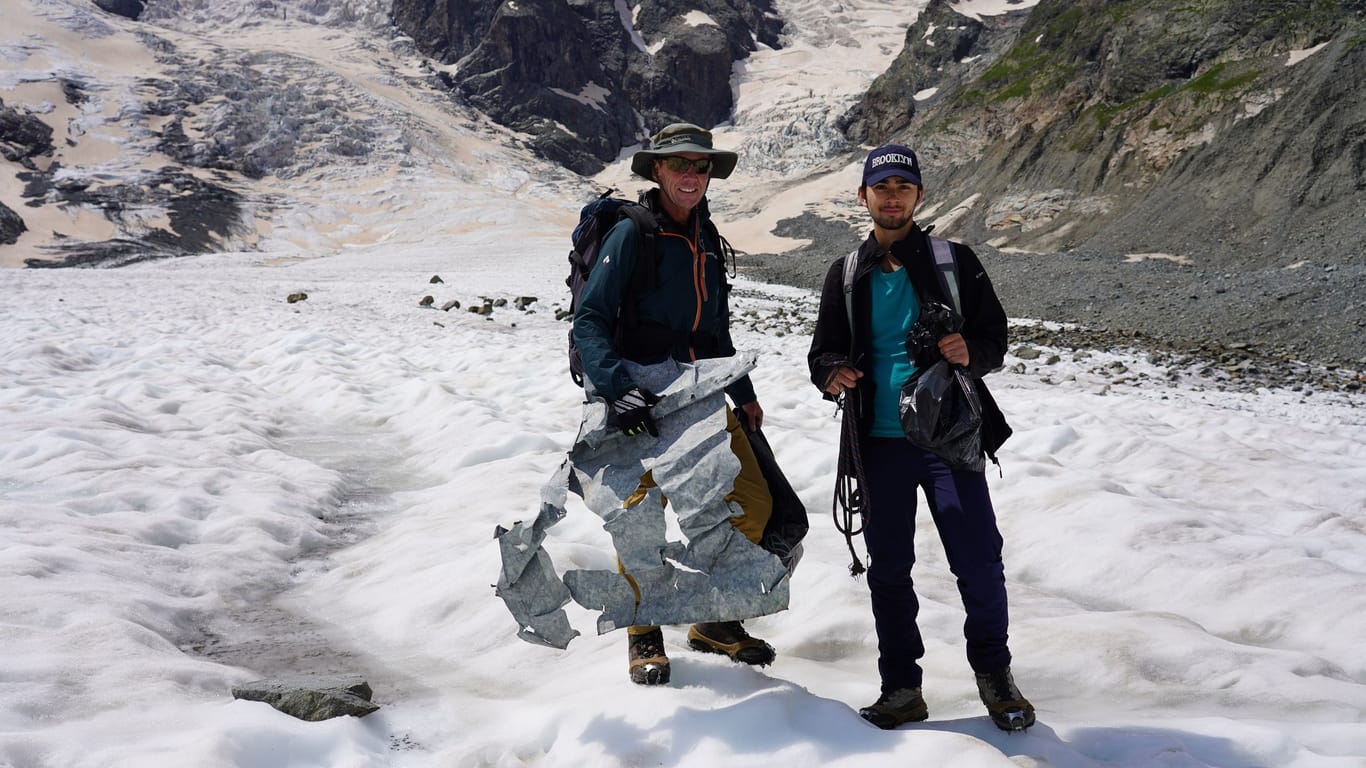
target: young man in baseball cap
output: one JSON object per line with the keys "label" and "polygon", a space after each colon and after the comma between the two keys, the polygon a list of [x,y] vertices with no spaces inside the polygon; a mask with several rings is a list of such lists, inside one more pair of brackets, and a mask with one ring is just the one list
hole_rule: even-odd
{"label": "young man in baseball cap", "polygon": [[942,335],[936,344],[939,357],[966,370],[982,400],[981,444],[990,457],[1010,431],[980,377],[1001,365],[1007,342],[1007,317],[977,256],[966,245],[941,241],[936,245],[913,217],[926,196],[919,161],[913,149],[890,143],[868,153],[857,195],[872,219],[872,232],[855,252],[832,263],[824,283],[816,328],[808,358],[812,382],[829,398],[842,400],[844,419],[837,475],[846,492],[836,498],[859,499],[869,555],[868,581],[879,647],[880,697],[859,714],[884,730],[929,717],[922,691],[923,671],[917,661],[926,653],[917,623],[918,603],[912,579],[917,488],[923,490],[966,609],[966,653],[992,722],[1004,730],[1024,730],[1035,722],[1034,708],[1015,686],[1010,667],[1007,601],[1000,536],[979,455],[972,465],[954,465],[909,441],[900,418],[900,392],[916,373],[916,361],[907,354],[907,338],[923,311],[937,304],[953,308],[962,330]]}

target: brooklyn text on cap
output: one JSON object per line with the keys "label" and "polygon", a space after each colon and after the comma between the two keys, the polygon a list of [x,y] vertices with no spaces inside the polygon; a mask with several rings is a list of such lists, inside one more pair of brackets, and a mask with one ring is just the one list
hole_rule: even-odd
{"label": "brooklyn text on cap", "polygon": [[653,172],[654,160],[672,155],[687,154],[699,154],[708,156],[712,161],[710,177],[716,179],[724,179],[732,173],[738,161],[738,155],[734,152],[713,148],[711,132],[696,125],[687,123],[673,123],[662,129],[651,138],[651,149],[640,150],[633,155],[631,166],[634,173],[655,182]]}
{"label": "brooklyn text on cap", "polygon": [[916,155],[911,149],[900,145],[885,145],[870,152],[865,162],[862,180],[864,186],[875,184],[892,177],[900,177],[918,186],[922,185],[920,170]]}

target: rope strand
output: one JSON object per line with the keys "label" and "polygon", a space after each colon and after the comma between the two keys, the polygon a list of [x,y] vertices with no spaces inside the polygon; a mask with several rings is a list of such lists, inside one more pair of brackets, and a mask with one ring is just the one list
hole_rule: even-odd
{"label": "rope strand", "polygon": [[863,526],[854,529],[854,515],[858,514],[861,521],[866,510],[865,488],[866,484],[863,479],[863,469],[855,420],[847,408],[846,400],[847,394],[841,394],[837,401],[838,409],[842,411],[840,463],[837,468],[836,485],[832,506],[832,516],[836,529],[844,535],[851,558],[850,574],[855,578],[866,571],[853,545],[852,539],[863,532]]}

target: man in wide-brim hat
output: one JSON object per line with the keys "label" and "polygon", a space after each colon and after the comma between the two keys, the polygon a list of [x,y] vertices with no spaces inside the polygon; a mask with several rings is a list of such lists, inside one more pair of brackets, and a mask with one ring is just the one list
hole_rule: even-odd
{"label": "man in wide-brim hat", "polygon": [[[646,366],[671,360],[687,364],[701,359],[733,356],[722,241],[710,218],[705,198],[710,180],[729,177],[738,162],[737,153],[713,147],[711,132],[691,123],[674,123],[662,129],[631,160],[633,172],[658,184],[640,199],[659,224],[651,253],[646,253],[637,223],[623,217],[604,238],[597,262],[579,298],[572,329],[590,394],[607,400],[615,426],[638,440],[658,433],[650,408],[658,399],[633,381],[628,364]],[[758,543],[772,512],[772,497],[753,450],[737,419],[726,409],[730,446],[742,466],[732,488],[717,489],[744,513],[730,521],[748,541]],[[739,620],[720,620],[693,624],[687,633],[690,648],[725,655],[741,663],[764,666],[775,658],[770,644],[749,636]],[[629,675],[638,684],[655,685],[669,682],[669,664],[659,626],[629,627]],[[725,392],[755,430],[764,417],[748,375],[727,385]],[[642,503],[655,482],[648,472],[626,507]],[[642,265],[654,267],[655,276],[644,287],[635,278]]]}
{"label": "man in wide-brim hat", "polygon": [[[657,198],[668,218],[679,224],[687,223],[704,199],[710,179],[724,179],[732,173],[738,161],[737,153],[713,148],[711,132],[692,124],[686,123],[674,123],[664,128],[652,137],[649,148],[636,152],[632,159],[632,172],[659,184],[660,189]],[[708,216],[703,205],[702,216]]]}

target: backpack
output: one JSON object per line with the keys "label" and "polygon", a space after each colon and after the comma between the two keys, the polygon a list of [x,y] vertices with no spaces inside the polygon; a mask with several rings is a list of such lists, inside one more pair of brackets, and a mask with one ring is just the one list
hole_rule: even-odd
{"label": "backpack", "polygon": [[[647,207],[639,203],[611,196],[615,190],[608,188],[597,198],[582,208],[579,221],[572,233],[573,246],[568,255],[570,270],[565,282],[570,290],[571,299],[570,308],[571,317],[577,309],[579,297],[591,271],[596,266],[601,245],[609,231],[623,218],[629,218],[633,221],[640,240],[639,258],[630,283],[630,291],[639,292],[651,288],[657,280],[655,238],[659,227],[654,215]],[[583,363],[571,329],[568,335],[568,349],[570,376],[581,388],[584,384]],[[622,311],[633,316],[636,311],[634,302],[622,302]],[[618,329],[618,335],[622,325],[635,325],[634,317],[623,317]]]}
{"label": "backpack", "polygon": [[[654,214],[645,204],[611,196],[616,190],[609,188],[581,209],[579,222],[572,233],[573,246],[568,255],[570,269],[565,281],[571,293],[570,316],[577,310],[579,297],[592,270],[596,266],[602,242],[612,228],[623,218],[631,218],[640,239],[636,266],[628,285],[628,295],[624,297],[614,335],[619,348],[625,347],[626,336],[644,334],[649,338],[644,343],[662,346],[677,340],[678,334],[653,326],[643,328],[638,317],[637,302],[630,298],[657,286],[660,255],[656,243],[659,226]],[[708,217],[705,221],[705,230],[717,245],[723,265],[721,291],[729,292],[727,277],[734,277],[735,252]],[[571,379],[581,387],[585,384],[582,360],[571,328],[568,334],[568,354]]]}

